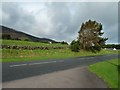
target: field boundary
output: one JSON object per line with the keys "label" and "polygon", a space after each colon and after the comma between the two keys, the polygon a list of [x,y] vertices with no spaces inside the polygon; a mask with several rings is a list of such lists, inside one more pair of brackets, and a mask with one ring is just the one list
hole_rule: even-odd
{"label": "field boundary", "polygon": [[67,46],[25,46],[11,45],[1,45],[1,47],[0,48],[5,49],[15,49],[28,50],[33,50],[37,49],[44,50],[57,49],[65,49],[69,47]]}

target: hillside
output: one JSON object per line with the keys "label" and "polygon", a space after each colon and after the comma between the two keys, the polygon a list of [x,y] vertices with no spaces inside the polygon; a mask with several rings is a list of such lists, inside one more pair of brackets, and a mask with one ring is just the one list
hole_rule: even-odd
{"label": "hillside", "polygon": [[19,40],[31,41],[36,42],[52,42],[54,43],[57,42],[51,39],[45,38],[40,38],[27,34],[23,32],[18,31],[14,29],[6,27],[7,26],[1,26],[0,24],[0,33],[3,35],[0,35],[0,39],[3,38],[1,39],[6,39]]}

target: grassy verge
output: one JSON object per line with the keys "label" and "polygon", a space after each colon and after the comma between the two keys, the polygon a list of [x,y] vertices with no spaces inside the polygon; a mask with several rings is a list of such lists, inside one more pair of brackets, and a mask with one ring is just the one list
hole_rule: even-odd
{"label": "grassy verge", "polygon": [[89,52],[83,51],[81,49],[81,51],[77,53],[73,52],[68,48],[66,49],[59,49],[43,50],[23,50],[7,49],[3,49],[2,52],[2,60],[3,58],[2,62],[19,62],[24,61],[37,60],[41,60],[52,59],[56,59],[69,58],[83,56],[88,56],[97,55],[112,54],[118,53],[118,51],[108,50],[101,50],[100,52],[96,53]]}
{"label": "grassy verge", "polygon": [[94,64],[89,66],[89,70],[97,75],[101,78],[107,83],[110,88],[118,88],[118,59],[112,59],[114,60],[106,61]]}

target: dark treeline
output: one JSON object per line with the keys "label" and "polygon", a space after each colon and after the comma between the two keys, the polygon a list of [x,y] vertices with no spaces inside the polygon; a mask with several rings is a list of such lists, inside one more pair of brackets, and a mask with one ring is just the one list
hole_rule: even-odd
{"label": "dark treeline", "polygon": [[102,46],[104,48],[113,48],[120,49],[120,44],[107,44]]}

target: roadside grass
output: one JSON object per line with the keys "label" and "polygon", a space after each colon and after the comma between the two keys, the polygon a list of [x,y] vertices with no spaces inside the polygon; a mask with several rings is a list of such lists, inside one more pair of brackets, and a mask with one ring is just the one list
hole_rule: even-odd
{"label": "roadside grass", "polygon": [[80,52],[73,52],[68,48],[65,49],[59,49],[43,50],[24,50],[8,49],[3,49],[2,52],[2,62],[20,62],[24,61],[37,60],[41,60],[56,59],[70,58],[74,57],[87,56],[103,55],[108,54],[113,54],[118,53],[117,49],[116,51],[110,50],[101,50],[100,52],[96,53],[89,52],[81,50]]}
{"label": "roadside grass", "polygon": [[[118,59],[115,59],[107,61],[108,62],[115,65],[120,65],[120,62],[119,64]],[[119,58],[119,60],[120,60],[120,59]]]}
{"label": "roadside grass", "polygon": [[[93,64],[89,66],[89,70],[94,73],[99,77],[105,81],[108,85],[110,88],[118,88],[118,72],[120,75],[120,71],[118,69],[118,59],[112,59],[112,60],[101,62],[94,64]],[[119,59],[120,61],[120,58]]]}
{"label": "roadside grass", "polygon": [[54,44],[45,43],[37,42],[25,41],[11,40],[0,40],[0,43],[1,41],[3,45],[11,45],[24,46],[49,46],[47,47],[56,46],[62,46],[60,47],[64,46],[62,47],[67,46],[69,45],[65,45],[58,43],[52,43]]}

